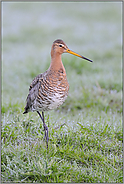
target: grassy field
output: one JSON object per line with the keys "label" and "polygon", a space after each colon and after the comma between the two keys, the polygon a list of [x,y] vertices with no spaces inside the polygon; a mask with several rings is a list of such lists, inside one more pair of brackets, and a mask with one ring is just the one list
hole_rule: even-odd
{"label": "grassy field", "polygon": [[[122,14],[121,3],[114,2],[106,3],[28,3],[2,2],[2,115],[1,138],[2,142],[1,159],[1,174],[2,182],[27,182],[31,183],[35,182],[40,183],[86,183],[123,183],[123,166],[122,143],[123,141],[122,134],[122,29],[121,16]],[[68,98],[62,106],[53,111],[45,112],[45,119],[49,129],[49,134],[50,138],[48,151],[46,145],[43,139],[44,136],[43,125],[36,112],[23,115],[24,108],[29,86],[34,77],[48,69],[50,62],[50,50],[53,41],[59,38],[63,39],[71,49],[93,60],[93,64],[89,62],[68,54],[63,54],[62,58],[66,71],[70,87]]]}

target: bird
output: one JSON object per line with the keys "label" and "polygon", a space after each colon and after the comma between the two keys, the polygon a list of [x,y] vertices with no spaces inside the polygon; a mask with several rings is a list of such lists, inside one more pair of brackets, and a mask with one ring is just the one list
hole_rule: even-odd
{"label": "bird", "polygon": [[[42,120],[45,133],[44,136],[44,140],[46,140],[46,146],[48,150],[48,144],[49,138],[48,131],[48,127],[45,122],[44,113],[46,111],[52,110],[58,108],[66,99],[68,95],[69,89],[69,84],[67,79],[66,72],[64,66],[62,62],[61,55],[64,53],[69,53],[73,55],[77,56],[88,61],[93,62],[93,61],[69,49],[68,47],[63,40],[59,39],[58,39],[53,42],[51,49],[51,62],[49,67],[45,72],[40,74],[35,77],[30,85],[29,89],[29,93],[26,100],[26,106],[25,106],[23,114],[36,111]],[[40,112],[40,110],[42,112],[42,116]]]}

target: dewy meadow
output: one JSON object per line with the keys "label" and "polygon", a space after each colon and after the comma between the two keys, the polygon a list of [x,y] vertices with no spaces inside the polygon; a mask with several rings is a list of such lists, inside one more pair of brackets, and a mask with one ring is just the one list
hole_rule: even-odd
{"label": "dewy meadow", "polygon": [[[77,183],[93,183],[104,182],[109,183],[113,182],[118,183],[123,183],[122,133],[122,24],[121,20],[122,12],[121,3],[114,2],[106,3],[49,3],[44,3],[40,2],[32,3],[28,3],[2,2],[2,117],[1,136],[2,144],[1,150],[1,170],[2,182],[27,182],[31,183],[35,182],[40,183],[66,183],[70,182]],[[25,104],[25,100],[28,93],[29,86],[35,76],[47,70],[50,64],[50,51],[52,42],[59,38],[64,40],[71,49],[93,60],[90,64],[84,60],[68,54],[63,54],[62,59],[66,72],[70,87],[68,97],[62,106],[55,110],[45,112],[45,119],[49,129],[49,147],[47,151],[45,143],[43,125],[36,112],[31,112],[26,115],[23,115]]]}

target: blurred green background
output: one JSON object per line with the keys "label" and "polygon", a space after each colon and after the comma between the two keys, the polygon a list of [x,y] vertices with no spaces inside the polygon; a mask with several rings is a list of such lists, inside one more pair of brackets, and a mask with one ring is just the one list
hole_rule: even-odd
{"label": "blurred green background", "polygon": [[[52,141],[57,141],[56,135],[60,135],[59,130],[53,131],[57,125],[67,124],[61,128],[61,133],[69,132],[70,140],[77,140],[79,135],[83,137],[80,139],[84,142],[84,135],[89,135],[92,141],[88,143],[89,139],[85,139],[88,145],[93,144],[93,148],[93,153],[97,155],[99,149],[103,151],[101,155],[101,166],[97,165],[96,158],[93,162],[86,159],[86,163],[90,166],[82,166],[70,149],[68,155],[72,155],[76,164],[83,169],[84,177],[81,173],[81,178],[76,179],[75,169],[73,175],[67,168],[67,178],[63,177],[61,180],[55,179],[42,180],[34,179],[26,179],[26,181],[48,182],[122,182],[122,90],[122,2],[17,2],[2,2],[2,141],[3,149],[2,147],[3,181],[17,181],[29,177],[22,174],[24,171],[19,170],[15,160],[19,160],[20,151],[26,148],[21,145],[17,146],[17,142],[21,142],[25,145],[40,137],[39,142],[43,139],[42,123],[36,113],[29,113],[27,116],[22,114],[24,110],[26,97],[27,97],[29,86],[35,76],[47,70],[50,64],[50,52],[53,41],[59,38],[63,40],[70,49],[92,60],[93,64],[89,62],[68,54],[63,54],[62,59],[66,70],[67,76],[70,86],[69,94],[67,99],[63,105],[56,110],[50,111],[45,113],[46,120],[49,126],[50,136]],[[51,148],[51,155],[46,155],[54,160],[56,149],[55,144]],[[39,153],[37,149],[37,158],[40,158],[39,155],[45,156],[46,152],[42,149],[43,145],[39,144],[41,147]],[[79,158],[85,159],[85,156],[92,152],[89,147],[82,153],[86,154]],[[32,157],[36,147],[31,148],[27,146]],[[79,147],[80,147],[78,140],[76,152],[80,155]],[[98,178],[93,177],[95,170]],[[13,159],[10,161],[6,160],[11,156]],[[99,148],[98,140],[101,145],[105,144]],[[61,148],[61,152],[65,144],[64,142]],[[104,154],[107,148],[107,157]],[[20,171],[22,176],[17,177]],[[68,159],[65,159],[65,163],[68,163]],[[72,164],[76,168],[69,159],[69,164]],[[97,170],[95,167],[94,162],[96,162]],[[54,177],[57,176],[58,168]],[[74,130],[78,132],[71,134]],[[22,165],[23,156],[20,162]],[[11,171],[8,169],[11,164]],[[104,169],[99,171],[100,167]],[[24,126],[29,127],[27,130]],[[100,137],[96,136],[100,133]],[[63,153],[67,153],[64,149]],[[26,158],[30,158],[29,154]],[[93,170],[91,172],[91,164]],[[89,153],[85,152],[88,149]],[[57,157],[60,157],[60,152]],[[28,165],[30,171],[30,164]],[[79,133],[81,130],[83,133]],[[105,160],[102,159],[105,156]],[[68,178],[70,173],[70,179]]]}
{"label": "blurred green background", "polygon": [[[2,93],[3,105],[10,101],[23,103],[28,92],[28,87],[32,80],[36,75],[45,71],[49,67],[50,61],[50,54],[52,42],[56,39],[62,38],[69,47],[71,49],[93,60],[92,64],[70,55],[63,54],[63,61],[67,72],[70,88],[74,89],[73,85],[77,85],[79,79],[72,76],[75,68],[82,74],[81,83],[82,86],[95,86],[97,81],[105,88],[114,89],[118,91],[122,88],[122,34],[122,24],[121,16],[122,14],[121,3],[113,2],[106,2],[101,3],[97,2],[90,3],[82,2],[64,3],[36,2],[26,2],[22,3],[8,2],[3,2],[2,5],[2,75]],[[80,84],[75,87],[80,88]],[[66,58],[68,63],[64,62]]]}

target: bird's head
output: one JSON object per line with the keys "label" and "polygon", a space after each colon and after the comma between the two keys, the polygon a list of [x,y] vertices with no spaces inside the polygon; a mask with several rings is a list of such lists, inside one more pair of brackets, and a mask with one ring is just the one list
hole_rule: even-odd
{"label": "bird's head", "polygon": [[75,52],[69,49],[66,44],[65,44],[63,40],[59,39],[58,39],[54,41],[52,47],[51,52],[51,56],[54,54],[60,54],[61,55],[63,53],[69,53],[79,57],[83,59],[87,60],[91,62],[93,62],[93,61],[79,54],[78,54]]}

